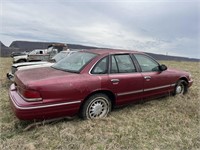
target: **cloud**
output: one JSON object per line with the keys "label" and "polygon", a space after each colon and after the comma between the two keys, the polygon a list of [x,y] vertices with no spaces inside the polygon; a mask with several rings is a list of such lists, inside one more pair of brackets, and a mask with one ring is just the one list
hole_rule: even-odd
{"label": "cloud", "polygon": [[2,20],[1,40],[3,43],[8,44],[14,40],[52,41],[92,45],[102,47],[127,49],[131,49],[164,54],[168,53],[174,55],[193,57],[200,58],[199,53],[199,45],[200,41],[199,32],[199,2],[194,0],[192,1],[169,1],[165,0],[161,1],[111,1],[102,1],[98,0],[94,1],[80,1],[60,0],[56,1],[50,0],[38,1],[26,0],[3,0],[1,6],[2,4],[1,22]]}

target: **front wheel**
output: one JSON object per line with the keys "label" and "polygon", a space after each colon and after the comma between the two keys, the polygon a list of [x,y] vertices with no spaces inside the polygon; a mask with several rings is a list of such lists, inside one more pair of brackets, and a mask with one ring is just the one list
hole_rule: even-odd
{"label": "front wheel", "polygon": [[108,96],[104,94],[96,94],[94,95],[93,95],[87,99],[85,103],[83,105],[80,112],[80,116],[84,119],[95,119],[102,118],[107,116],[111,110],[111,102]]}
{"label": "front wheel", "polygon": [[186,93],[187,91],[187,82],[183,80],[179,80],[176,85],[175,88],[174,95],[182,95]]}
{"label": "front wheel", "polygon": [[22,63],[27,61],[23,59],[22,59],[21,59],[16,62],[18,63]]}

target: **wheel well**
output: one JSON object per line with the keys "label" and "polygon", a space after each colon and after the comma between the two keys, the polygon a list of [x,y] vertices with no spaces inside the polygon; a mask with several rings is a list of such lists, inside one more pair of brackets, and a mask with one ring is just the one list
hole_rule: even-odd
{"label": "wheel well", "polygon": [[188,85],[188,81],[186,77],[182,77],[178,80],[184,80]]}
{"label": "wheel well", "polygon": [[115,96],[111,91],[105,90],[99,90],[101,91],[96,91],[89,94],[84,100],[82,104],[91,96],[95,94],[98,94],[99,93],[107,95],[110,99],[111,101],[112,107],[112,109],[115,104],[116,97]]}
{"label": "wheel well", "polygon": [[178,81],[177,81],[173,95],[176,95],[176,86],[180,83],[178,82],[183,81],[182,83],[184,84],[184,93],[182,94],[185,94],[187,92],[188,88],[188,79],[185,77],[181,77],[181,79],[180,77]]}

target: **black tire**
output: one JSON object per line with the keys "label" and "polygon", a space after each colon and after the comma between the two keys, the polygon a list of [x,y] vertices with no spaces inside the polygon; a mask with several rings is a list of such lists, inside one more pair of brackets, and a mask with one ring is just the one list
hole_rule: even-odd
{"label": "black tire", "polygon": [[174,95],[182,95],[186,93],[187,93],[188,88],[187,84],[188,85],[186,81],[184,80],[179,80],[176,85],[174,91]]}
{"label": "black tire", "polygon": [[18,60],[17,63],[27,62],[25,61],[27,60],[20,59],[22,60]]}
{"label": "black tire", "polygon": [[82,106],[79,114],[81,118],[86,119],[95,119],[107,117],[106,116],[110,113],[111,109],[111,102],[108,96],[104,94],[98,93],[100,94],[95,94],[90,97],[86,100]]}

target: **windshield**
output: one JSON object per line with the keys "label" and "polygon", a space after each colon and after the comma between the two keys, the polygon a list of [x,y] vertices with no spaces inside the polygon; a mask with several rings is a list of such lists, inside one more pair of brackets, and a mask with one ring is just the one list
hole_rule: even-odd
{"label": "windshield", "polygon": [[69,56],[64,58],[58,62],[53,65],[52,67],[56,69],[72,72],[80,72],[81,69],[95,57],[97,56],[96,54],[87,52],[76,52]]}
{"label": "windshield", "polygon": [[57,62],[67,56],[70,52],[61,52],[57,54],[52,58],[53,61],[54,59],[56,63]]}
{"label": "windshield", "polygon": [[53,47],[52,46],[47,48],[47,53],[51,53],[49,52],[53,51]]}
{"label": "windshield", "polygon": [[30,52],[28,53],[30,54],[36,54],[36,51],[34,50]]}

